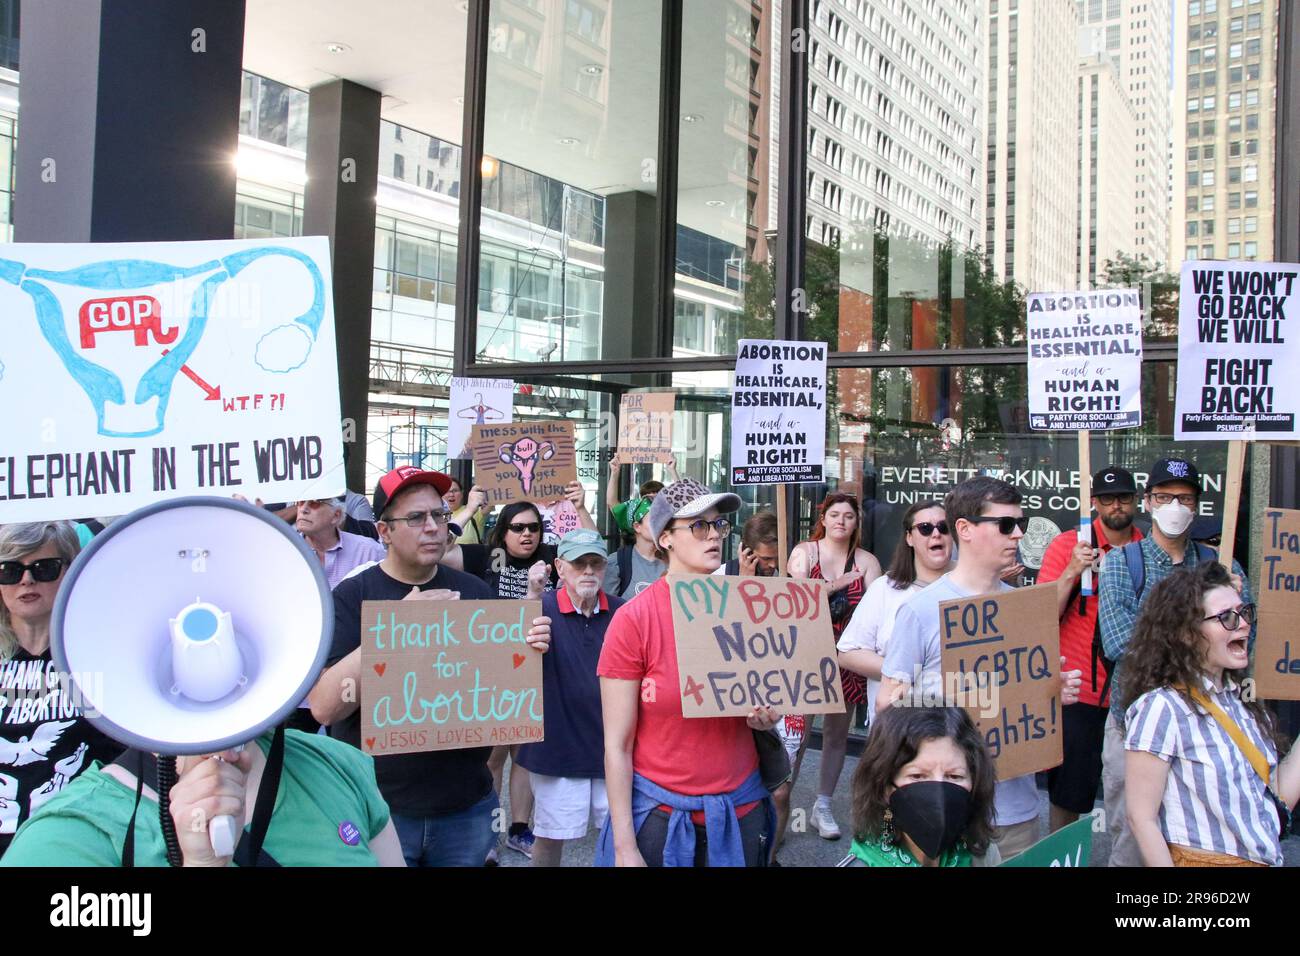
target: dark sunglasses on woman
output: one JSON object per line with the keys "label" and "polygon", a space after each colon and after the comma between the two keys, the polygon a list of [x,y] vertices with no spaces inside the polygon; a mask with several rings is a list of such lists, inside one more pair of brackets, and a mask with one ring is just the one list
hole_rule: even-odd
{"label": "dark sunglasses on woman", "polygon": [[47,583],[58,579],[67,562],[62,557],[40,559],[29,564],[24,564],[17,561],[8,561],[0,562],[0,584],[7,585],[14,585],[19,583],[26,572],[30,570],[33,578],[36,582]]}
{"label": "dark sunglasses on woman", "polygon": [[942,520],[936,523],[928,522],[918,522],[911,526],[908,530],[915,530],[920,532],[923,537],[930,537],[936,529],[941,536],[949,536],[950,530],[946,520]]}
{"label": "dark sunglasses on woman", "polygon": [[522,534],[526,532],[535,534],[541,531],[541,524],[537,522],[524,523],[520,522],[509,523],[507,527],[510,532],[517,534]]}

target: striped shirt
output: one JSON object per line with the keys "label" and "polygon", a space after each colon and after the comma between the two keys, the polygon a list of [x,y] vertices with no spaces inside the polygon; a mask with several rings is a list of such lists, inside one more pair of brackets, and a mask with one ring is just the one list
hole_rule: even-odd
{"label": "striped shirt", "polygon": [[[1264,784],[1243,753],[1216,719],[1171,688],[1164,687],[1144,693],[1127,710],[1126,750],[1151,753],[1170,764],[1159,816],[1162,833],[1168,843],[1235,856],[1271,866],[1283,865],[1278,815],[1266,793]],[[1272,773],[1276,771],[1278,760],[1275,746],[1239,699],[1240,688],[1231,681],[1219,692],[1206,677],[1203,691],[1232,719],[1267,758]]]}
{"label": "striped shirt", "polygon": [[331,590],[354,570],[367,563],[381,561],[386,555],[386,548],[379,542],[368,537],[343,531],[338,531],[339,539],[335,546],[323,552],[316,552],[321,560],[326,579]]}

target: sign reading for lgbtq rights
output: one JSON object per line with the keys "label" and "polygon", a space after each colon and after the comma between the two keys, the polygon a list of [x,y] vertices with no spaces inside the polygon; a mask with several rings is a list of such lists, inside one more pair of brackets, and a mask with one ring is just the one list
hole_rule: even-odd
{"label": "sign reading for lgbtq rights", "polygon": [[1268,509],[1264,515],[1255,657],[1256,690],[1260,698],[1279,700],[1300,700],[1300,638],[1292,629],[1300,612],[1300,510]]}
{"label": "sign reading for lgbtq rights", "polygon": [[542,605],[537,601],[402,600],[362,602],[361,683],[362,750],[373,755],[410,753],[535,742],[543,740],[542,656],[526,644],[526,636]]}
{"label": "sign reading for lgbtq rights", "polygon": [[770,706],[783,714],[843,713],[844,706],[826,595],[820,581],[774,578],[673,574],[669,578],[683,716],[688,717],[746,716],[754,707]]}
{"label": "sign reading for lgbtq rights", "polygon": [[[943,602],[939,605],[942,669],[957,705],[965,705],[995,760],[1000,781],[1060,765],[1063,758],[1059,690],[1059,636],[1055,583]],[[988,711],[970,705],[973,698],[988,699],[991,691],[993,705]]]}
{"label": "sign reading for lgbtq rights", "polygon": [[322,237],[262,240],[102,244],[17,244],[0,246],[0,406],[8,410],[0,456],[0,523],[123,513],[157,500],[200,494],[283,500],[317,499],[345,491],[328,242]]}

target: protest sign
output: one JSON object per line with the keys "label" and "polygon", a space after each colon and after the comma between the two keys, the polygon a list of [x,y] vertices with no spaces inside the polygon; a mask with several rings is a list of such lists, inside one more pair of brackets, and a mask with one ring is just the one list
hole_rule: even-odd
{"label": "protest sign", "polygon": [[732,485],[808,483],[824,481],[826,416],[825,408],[827,347],[823,343],[744,339],[739,342],[732,400],[731,439]]}
{"label": "protest sign", "polygon": [[554,502],[564,497],[566,484],[577,479],[574,431],[574,422],[561,420],[473,426],[470,440],[475,469],[475,482],[487,496],[489,506],[521,501]]}
{"label": "protest sign", "polygon": [[675,397],[672,393],[630,393],[623,396],[620,402],[617,461],[622,464],[673,463],[672,432]]}
{"label": "protest sign", "polygon": [[1279,700],[1300,700],[1300,634],[1292,630],[1300,613],[1300,511],[1270,508],[1264,512],[1254,671],[1257,694],[1261,698]]}
{"label": "protest sign", "polygon": [[1029,418],[1032,430],[1093,430],[1141,426],[1141,393],[1142,319],[1139,293],[1135,290],[1108,290],[1088,292],[1031,294],[1027,297],[1028,375]]}
{"label": "protest sign", "polygon": [[360,715],[362,750],[371,755],[410,753],[535,742],[543,739],[542,659],[525,641],[532,621],[542,613],[539,601],[402,600],[362,602]]}
{"label": "protest sign", "polygon": [[1296,418],[1300,410],[1300,376],[1287,373],[1300,365],[1300,334],[1290,331],[1288,319],[1297,312],[1290,302],[1300,265],[1285,263],[1195,261],[1184,263],[1181,273],[1175,425],[1176,440],[1300,439]]}
{"label": "protest sign", "polygon": [[0,247],[0,403],[10,410],[0,453],[0,523],[123,513],[157,500],[200,494],[283,500],[322,498],[345,491],[328,242],[322,237],[263,240],[98,244],[13,244]]}
{"label": "protest sign", "polygon": [[472,426],[476,424],[507,423],[513,421],[513,398],[515,383],[510,379],[471,378],[452,377],[448,408],[448,428],[447,437],[448,459],[463,459],[471,457],[468,445]]}
{"label": "protest sign", "polygon": [[769,706],[784,714],[842,713],[844,709],[834,640],[825,592],[821,582],[783,578],[737,577],[673,574],[669,578],[683,717],[745,716],[756,706]]}
{"label": "protest sign", "polygon": [[1042,868],[1061,867],[1079,868],[1088,866],[1091,855],[1094,821],[1093,814],[1087,814],[1075,822],[1062,828],[1034,844],[1021,853],[1002,863],[1001,866]]}
{"label": "protest sign", "polygon": [[940,606],[940,640],[945,689],[953,688],[952,700],[968,709],[996,762],[999,780],[1006,780],[1059,765],[1063,759],[1059,689],[1059,636],[1056,587],[1054,583],[942,602]]}

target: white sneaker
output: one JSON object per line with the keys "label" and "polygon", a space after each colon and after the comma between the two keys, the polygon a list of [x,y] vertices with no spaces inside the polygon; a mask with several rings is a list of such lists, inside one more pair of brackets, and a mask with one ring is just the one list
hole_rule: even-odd
{"label": "white sneaker", "polygon": [[813,814],[813,824],[822,838],[831,841],[841,839],[841,831],[833,816],[829,807],[815,806]]}

